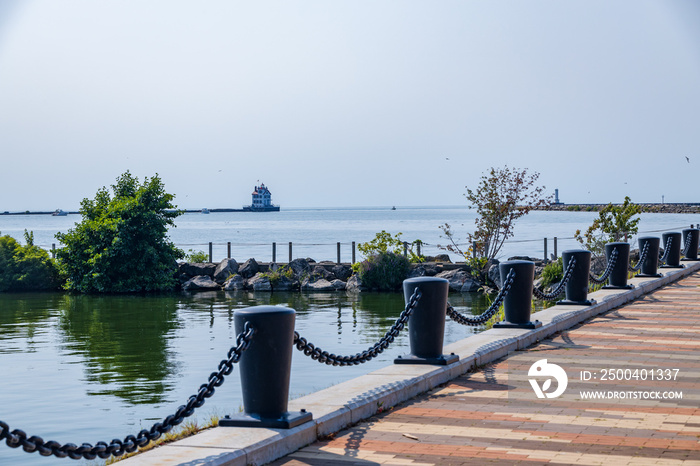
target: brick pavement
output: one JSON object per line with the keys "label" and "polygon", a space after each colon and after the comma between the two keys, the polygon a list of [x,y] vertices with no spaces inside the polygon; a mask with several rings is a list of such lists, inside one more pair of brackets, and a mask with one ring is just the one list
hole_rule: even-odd
{"label": "brick pavement", "polygon": [[[466,374],[441,387],[276,461],[273,465],[364,465],[383,464],[406,465],[526,464],[700,465],[700,274],[697,273],[528,348],[471,373]],[[561,397],[538,399],[529,382],[528,369],[541,358],[563,367],[568,377],[568,386]],[[644,399],[658,394],[664,397],[682,392],[682,399]],[[585,399],[586,393],[596,393],[618,398]],[[626,380],[602,380],[611,370]],[[545,378],[531,377],[535,379],[546,393]]]}

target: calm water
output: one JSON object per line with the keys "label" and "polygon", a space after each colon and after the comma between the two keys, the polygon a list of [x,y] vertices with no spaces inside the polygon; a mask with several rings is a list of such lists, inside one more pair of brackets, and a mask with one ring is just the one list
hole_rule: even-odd
{"label": "calm water", "polygon": [[[151,296],[73,296],[60,293],[0,294],[0,392],[3,396],[0,420],[46,439],[75,443],[105,441],[135,433],[172,413],[192,395],[225,356],[234,339],[233,312],[242,307],[265,304],[284,305],[298,310],[296,329],[322,349],[349,355],[365,349],[383,335],[404,307],[400,294],[257,294],[217,292],[192,295],[178,294]],[[214,255],[217,260],[226,255],[226,242],[232,242],[234,257],[240,261],[253,257],[265,261],[270,260],[272,242],[278,242],[278,258],[286,261],[288,241],[294,242],[294,257],[312,257],[317,260],[335,260],[337,242],[343,243],[343,261],[350,261],[350,242],[370,241],[378,231],[403,232],[405,240],[422,239],[427,254],[441,253],[436,244],[445,242],[437,226],[450,222],[461,239],[472,226],[474,214],[462,208],[439,208],[284,210],[278,213],[187,214],[180,217],[169,235],[181,248],[207,250],[208,241],[215,243]],[[598,214],[570,212],[534,212],[519,221],[515,237],[504,246],[503,257],[514,255],[542,256],[542,237],[559,237],[559,251],[578,246],[571,238],[576,229],[585,229]],[[344,368],[321,365],[295,351],[292,370],[291,397],[298,397],[385,366],[408,349],[407,334],[402,334],[391,348],[369,364]],[[66,217],[36,216],[0,216],[0,231],[23,241],[24,228],[34,231],[36,244],[49,248],[57,231],[68,231],[80,217],[72,214]],[[238,411],[242,404],[238,376],[236,371],[196,415],[201,422],[213,414],[222,415]],[[639,231],[660,236],[662,230],[680,230],[700,221],[698,216],[677,214],[644,214]],[[66,464],[73,461],[39,457],[0,446],[0,464]],[[460,311],[479,313],[486,305],[481,296],[453,294],[449,299]],[[470,330],[448,321],[446,343],[468,337]]]}
{"label": "calm water", "polygon": [[[351,259],[351,242],[369,242],[378,231],[385,230],[393,234],[402,232],[404,241],[420,239],[425,243],[424,254],[432,255],[446,252],[436,246],[448,243],[441,235],[439,226],[449,222],[458,240],[466,249],[466,234],[473,229],[475,213],[463,207],[400,208],[394,211],[387,208],[292,209],[266,213],[240,213],[184,214],[177,219],[177,227],[170,230],[170,237],[181,248],[208,252],[208,242],[214,243],[213,257],[217,261],[227,256],[227,242],[232,242],[232,256],[240,262],[252,257],[260,261],[271,261],[272,242],[277,242],[277,256],[279,263],[288,260],[288,243],[293,242],[293,257],[310,257],[316,260],[337,260],[337,242],[341,242],[341,260],[349,263]],[[549,238],[549,252],[552,252],[552,237],[558,237],[558,251],[580,247],[572,238],[577,229],[585,230],[598,215],[593,212],[533,212],[517,221],[514,237],[504,245],[502,258],[518,255],[543,257],[543,238]],[[35,243],[49,249],[56,241],[54,236],[57,231],[65,232],[81,219],[79,215],[69,215],[65,217],[39,216],[0,216],[0,231],[23,241],[23,229],[34,231]],[[642,214],[639,233],[678,230],[700,222],[700,215],[682,214]],[[453,254],[453,260],[462,260]]]}

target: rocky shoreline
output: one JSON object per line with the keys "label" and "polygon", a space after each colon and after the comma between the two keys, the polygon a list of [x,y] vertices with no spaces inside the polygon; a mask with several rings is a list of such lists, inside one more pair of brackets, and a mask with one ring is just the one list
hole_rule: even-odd
{"label": "rocky shoreline", "polygon": [[[700,213],[700,203],[640,203],[641,213],[687,213],[691,214]],[[598,212],[604,208],[609,204],[563,204],[553,204],[547,207],[533,209],[533,210],[585,212],[589,211]],[[617,206],[622,204],[613,204]]]}
{"label": "rocky shoreline", "polygon": [[[218,263],[178,263],[177,277],[182,290],[190,292],[205,291],[246,291],[269,292],[281,291],[330,292],[340,291],[355,292],[367,291],[357,274],[353,273],[351,264],[338,264],[331,262],[317,262],[310,258],[293,260],[290,264],[260,263],[252,258],[240,264],[234,259],[225,259]],[[411,265],[408,278],[424,276],[433,276],[446,279],[452,292],[494,292],[502,286],[497,259],[489,264],[487,276],[479,278],[466,263],[452,263],[447,256],[442,255],[427,262]],[[545,265],[542,259],[518,256],[508,260],[529,260],[535,262],[536,277],[539,277]],[[599,258],[592,261],[592,273],[601,273],[605,267],[605,258]]]}

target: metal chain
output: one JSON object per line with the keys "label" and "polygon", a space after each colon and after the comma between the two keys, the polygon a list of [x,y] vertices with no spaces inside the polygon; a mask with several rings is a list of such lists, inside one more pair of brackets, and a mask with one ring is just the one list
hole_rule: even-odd
{"label": "metal chain", "polygon": [[659,264],[665,264],[667,261],[670,252],[670,248],[673,242],[673,236],[668,236],[666,242],[663,256],[659,259]]}
{"label": "metal chain", "polygon": [[367,362],[381,353],[392,343],[406,324],[422,295],[420,289],[416,287],[405,308],[401,313],[399,317],[390,329],[379,341],[365,351],[349,356],[336,355],[323,350],[317,347],[302,337],[295,330],[293,344],[306,355],[319,362],[335,366],[343,366],[356,365]]}
{"label": "metal chain", "polygon": [[650,241],[646,241],[636,266],[632,267],[631,265],[628,265],[628,270],[631,272],[636,272],[640,271],[642,266],[646,259],[648,254],[649,247]]}
{"label": "metal chain", "polygon": [[557,287],[550,293],[545,293],[538,288],[534,287],[533,289],[533,293],[538,299],[551,301],[556,300],[563,291],[566,285],[570,279],[573,273],[574,268],[576,264],[576,257],[571,257],[563,278]]}
{"label": "metal chain", "polygon": [[489,321],[499,309],[501,304],[507,295],[515,279],[515,269],[510,269],[505,281],[495,300],[487,310],[478,316],[466,316],[456,311],[448,302],[446,311],[447,315],[454,321],[460,324],[470,326],[477,326]]}
{"label": "metal chain", "polygon": [[595,284],[603,284],[608,280],[609,276],[614,268],[616,264],[618,253],[617,248],[614,248],[612,252],[605,271],[601,277],[596,277],[592,274],[589,273],[589,277],[591,282]]}
{"label": "metal chain", "polygon": [[21,447],[28,453],[37,452],[44,457],[53,455],[59,458],[69,457],[73,459],[82,459],[92,460],[97,457],[105,459],[113,455],[120,456],[126,453],[130,453],[156,440],[193,414],[195,410],[203,405],[206,399],[211,397],[214,393],[215,389],[223,384],[225,376],[229,375],[233,369],[233,365],[239,361],[243,352],[248,348],[255,332],[250,323],[246,322],[244,329],[237,337],[236,346],[231,348],[228,353],[228,358],[220,362],[218,372],[213,372],[209,377],[209,382],[201,385],[196,395],[192,395],[186,404],[179,407],[175,414],[167,417],[162,421],[154,424],[150,430],[144,429],[135,436],[130,434],[122,440],[114,439],[109,444],[105,442],[97,442],[95,446],[85,442],[80,446],[70,443],[63,445],[55,441],[45,442],[41,437],[35,436],[28,437],[24,431],[17,429],[11,431],[8,425],[0,420],[0,441],[6,438],[6,444],[13,448]]}
{"label": "metal chain", "polygon": [[688,257],[687,256],[690,251],[691,241],[691,234],[689,231],[685,238],[685,244],[684,249],[682,253],[684,257]]}

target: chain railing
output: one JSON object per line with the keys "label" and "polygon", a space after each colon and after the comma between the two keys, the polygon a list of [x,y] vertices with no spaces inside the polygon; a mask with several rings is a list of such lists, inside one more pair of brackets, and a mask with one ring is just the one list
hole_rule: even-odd
{"label": "chain railing", "polygon": [[10,430],[9,425],[4,422],[0,421],[0,440],[5,439],[7,445],[13,448],[22,447],[24,451],[30,453],[37,452],[43,456],[55,456],[59,458],[83,459],[92,460],[98,457],[104,459],[114,456],[118,456],[133,452],[151,442],[156,440],[193,414],[195,410],[203,405],[206,399],[214,395],[215,389],[223,384],[226,376],[232,372],[234,363],[239,362],[242,354],[249,346],[255,331],[250,324],[246,323],[243,331],[237,336],[236,346],[231,348],[227,354],[228,358],[220,362],[218,371],[211,374],[207,383],[201,385],[196,395],[192,395],[186,404],[179,407],[174,415],[167,416],[163,421],[155,423],[150,430],[146,429],[140,431],[136,436],[128,435],[123,440],[115,439],[108,443],[101,441],[94,444],[84,443],[80,446],[70,443],[62,445],[54,440],[45,442],[40,436],[29,436],[23,431],[19,429]]}
{"label": "chain railing", "polygon": [[685,245],[682,254],[684,257],[688,257],[687,256],[690,251],[691,241],[691,234],[689,231],[685,238]]}
{"label": "chain railing", "polygon": [[628,271],[633,272],[635,273],[640,271],[644,262],[645,262],[648,254],[649,246],[650,242],[649,241],[645,242],[645,243],[636,266],[634,266],[628,265]]}
{"label": "chain railing", "polygon": [[574,268],[576,264],[576,257],[571,257],[566,270],[562,279],[556,288],[549,293],[544,292],[538,288],[534,287],[533,289],[533,293],[536,298],[543,300],[552,301],[557,299],[561,295],[564,290],[566,285],[570,279],[573,273]]}
{"label": "chain railing", "polygon": [[390,329],[379,341],[365,351],[351,355],[342,356],[327,352],[309,342],[295,331],[293,344],[306,355],[319,362],[335,366],[345,366],[362,364],[371,360],[388,348],[405,326],[411,314],[417,305],[422,295],[420,289],[416,287],[405,308]]}
{"label": "chain railing", "polygon": [[663,265],[667,262],[669,254],[670,254],[670,248],[672,244],[673,240],[673,236],[668,236],[665,244],[664,251],[663,255],[659,258],[659,264]]}
{"label": "chain railing", "polygon": [[589,272],[589,278],[592,283],[597,284],[601,284],[605,283],[608,279],[614,268],[615,267],[618,255],[618,251],[617,248],[614,248],[610,256],[605,272],[599,278]]}
{"label": "chain railing", "polygon": [[452,320],[460,324],[468,326],[476,326],[484,324],[496,314],[511,288],[515,278],[515,270],[511,269],[508,274],[499,293],[494,301],[488,309],[478,316],[466,316],[456,311],[448,301],[446,313]]}

